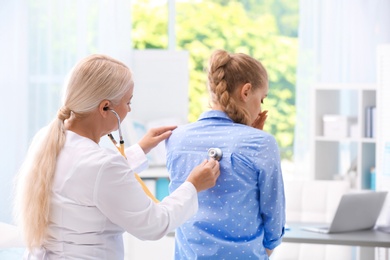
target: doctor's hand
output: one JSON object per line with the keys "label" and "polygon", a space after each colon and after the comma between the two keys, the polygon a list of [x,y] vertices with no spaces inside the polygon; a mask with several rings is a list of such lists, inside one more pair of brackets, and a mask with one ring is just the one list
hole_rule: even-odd
{"label": "doctor's hand", "polygon": [[149,153],[151,149],[158,145],[160,142],[166,139],[172,134],[172,130],[173,130],[178,127],[176,126],[161,126],[163,127],[158,127],[149,129],[145,135],[143,137],[138,143],[143,150],[145,154]]}
{"label": "doctor's hand", "polygon": [[211,160],[205,160],[200,164],[193,169],[188,177],[186,181],[188,181],[192,183],[195,187],[198,193],[199,192],[215,186],[217,178],[219,177],[220,173],[220,166],[218,161],[213,159],[209,159]]}
{"label": "doctor's hand", "polygon": [[263,110],[265,111],[260,112],[255,120],[252,124],[252,127],[262,130],[263,130],[264,125],[267,118],[267,114],[268,110]]}

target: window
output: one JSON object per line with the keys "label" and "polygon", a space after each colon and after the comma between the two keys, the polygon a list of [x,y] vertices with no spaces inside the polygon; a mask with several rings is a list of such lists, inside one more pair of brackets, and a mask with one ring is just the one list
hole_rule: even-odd
{"label": "window", "polygon": [[[132,36],[134,49],[164,49],[175,48],[179,50],[188,50],[190,54],[189,118],[190,122],[196,121],[200,113],[208,109],[208,94],[206,88],[206,75],[204,71],[205,63],[214,49],[221,48],[231,52],[244,52],[262,61],[269,74],[270,84],[270,92],[263,108],[269,110],[269,116],[266,123],[265,130],[273,134],[279,143],[282,158],[286,160],[292,160],[293,154],[293,142],[295,122],[295,80],[297,56],[298,6],[297,1],[222,1],[183,1],[177,0],[175,6],[171,6],[173,1],[152,1],[138,0],[133,2],[132,9]],[[168,29],[172,27],[171,21],[176,21],[174,34]],[[175,44],[170,44],[173,38]]]}

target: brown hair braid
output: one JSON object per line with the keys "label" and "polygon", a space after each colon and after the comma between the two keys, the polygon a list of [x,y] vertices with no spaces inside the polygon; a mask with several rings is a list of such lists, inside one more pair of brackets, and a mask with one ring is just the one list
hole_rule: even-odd
{"label": "brown hair braid", "polygon": [[239,105],[233,95],[236,89],[247,83],[251,83],[253,90],[267,86],[268,78],[267,73],[265,69],[259,61],[245,54],[240,53],[230,54],[223,50],[217,50],[213,52],[209,61],[208,80],[208,85],[212,100],[213,103],[218,103],[232,120],[237,123],[249,125],[251,124],[249,114],[247,110],[239,106]]}

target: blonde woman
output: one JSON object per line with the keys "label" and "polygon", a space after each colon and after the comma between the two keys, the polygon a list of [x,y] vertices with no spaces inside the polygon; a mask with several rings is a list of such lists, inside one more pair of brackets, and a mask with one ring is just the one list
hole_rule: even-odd
{"label": "blonde woman", "polygon": [[182,184],[190,173],[189,169],[201,161],[209,147],[219,148],[223,153],[220,163],[221,175],[214,187],[199,194],[199,209],[197,214],[176,230],[176,238],[175,259],[248,259],[267,260],[274,248],[280,244],[284,233],[285,215],[285,204],[283,180],[277,143],[272,135],[261,130],[267,116],[266,110],[262,111],[262,104],[268,94],[268,78],[266,70],[260,62],[246,54],[236,53],[229,53],[223,50],[217,50],[210,56],[208,71],[208,85],[211,98],[211,110],[204,112],[196,122],[178,127],[166,141],[167,155],[167,166],[171,180],[170,191],[174,193]]}
{"label": "blonde woman", "polygon": [[102,55],[91,55],[80,61],[74,68],[67,83],[62,104],[55,119],[44,129],[36,135],[18,177],[15,208],[28,250],[25,258],[34,259],[120,259],[124,258],[122,235],[125,231],[143,240],[157,240],[180,225],[197,211],[198,205],[197,192],[213,187],[219,175],[219,164],[216,160],[204,161],[194,167],[186,181],[176,191],[159,203],[154,203],[143,191],[141,186],[135,177],[134,171],[140,172],[147,167],[146,154],[160,142],[170,136],[175,126],[160,127],[150,130],[138,143],[125,150],[126,158],[116,151],[99,147],[100,138],[117,129],[118,121],[122,121],[130,110],[134,86],[131,71],[122,63],[110,57]]}

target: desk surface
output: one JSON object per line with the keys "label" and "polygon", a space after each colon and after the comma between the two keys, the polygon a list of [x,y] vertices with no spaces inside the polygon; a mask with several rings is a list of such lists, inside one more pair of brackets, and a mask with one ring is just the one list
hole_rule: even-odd
{"label": "desk surface", "polygon": [[332,234],[325,234],[314,232],[302,230],[301,227],[306,226],[318,226],[318,224],[308,223],[288,223],[288,227],[283,238],[283,242],[302,243],[328,244],[343,245],[359,246],[368,247],[390,247],[390,234],[381,231],[373,230],[369,230]]}

